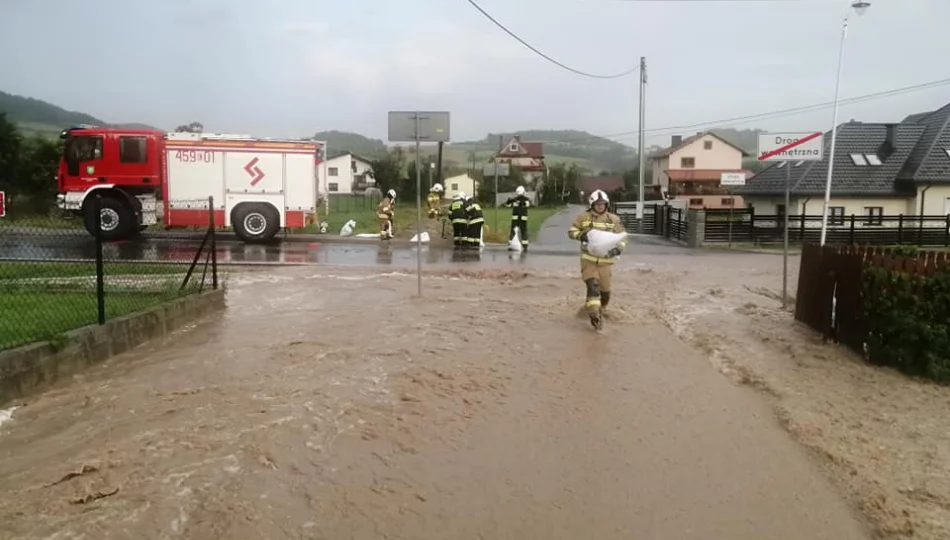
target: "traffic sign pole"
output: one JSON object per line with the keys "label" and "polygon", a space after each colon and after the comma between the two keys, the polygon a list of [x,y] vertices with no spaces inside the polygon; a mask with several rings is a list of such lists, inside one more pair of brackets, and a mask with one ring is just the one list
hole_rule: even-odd
{"label": "traffic sign pole", "polygon": [[789,243],[789,224],[790,202],[790,191],[791,177],[790,166],[786,164],[785,195],[784,229],[783,234],[783,270],[782,303],[783,309],[787,309],[788,301],[788,265]]}
{"label": "traffic sign pole", "polygon": [[422,216],[421,185],[420,154],[420,115],[417,111],[414,118],[415,124],[415,164],[417,199],[417,225],[416,229],[417,245],[417,291],[419,296],[422,297],[422,278],[421,274],[422,260]]}

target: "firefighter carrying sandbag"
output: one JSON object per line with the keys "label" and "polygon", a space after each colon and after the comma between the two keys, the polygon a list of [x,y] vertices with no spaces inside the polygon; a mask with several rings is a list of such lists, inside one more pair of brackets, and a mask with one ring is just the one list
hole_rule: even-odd
{"label": "firefighter carrying sandbag", "polygon": [[509,237],[510,242],[515,236],[516,231],[518,231],[521,244],[524,251],[527,251],[529,242],[528,239],[528,209],[530,206],[530,200],[525,194],[525,188],[519,185],[516,189],[516,195],[506,200],[504,204],[507,207],[512,208],[511,227]]}
{"label": "firefighter carrying sandbag", "polygon": [[396,194],[395,190],[389,189],[377,207],[376,212],[380,229],[380,240],[388,240],[392,239],[394,235],[393,231],[394,205]]}
{"label": "firefighter carrying sandbag", "polygon": [[449,207],[449,212],[448,217],[452,225],[454,246],[457,248],[464,248],[467,244],[468,221],[466,213],[467,200],[465,192],[458,192]]}
{"label": "firefighter carrying sandbag", "polygon": [[610,200],[603,190],[595,190],[589,197],[590,207],[575,219],[568,232],[570,239],[581,241],[581,276],[586,288],[586,298],[585,307],[591,323],[599,331],[603,326],[604,309],[610,303],[612,270],[616,257],[620,255],[626,244],[625,240],[607,252],[605,257],[599,257],[592,254],[587,249],[588,235],[590,231],[595,230],[624,234],[625,229],[618,215],[606,211]]}
{"label": "firefighter carrying sandbag", "polygon": [[426,199],[428,207],[428,219],[437,219],[442,215],[441,203],[443,188],[442,184],[436,183],[431,187]]}

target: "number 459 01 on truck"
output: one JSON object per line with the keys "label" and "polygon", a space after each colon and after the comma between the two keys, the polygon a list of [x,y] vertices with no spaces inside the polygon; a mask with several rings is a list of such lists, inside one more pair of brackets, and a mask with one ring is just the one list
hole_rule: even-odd
{"label": "number 459 01 on truck", "polygon": [[127,239],[162,219],[165,227],[208,226],[208,197],[214,197],[214,226],[230,226],[244,242],[264,242],[273,238],[281,227],[305,227],[315,219],[320,174],[326,163],[326,143],[317,141],[262,139],[233,135],[182,133],[77,126],[64,131],[65,151],[58,170],[58,207],[80,214],[90,235],[96,232],[96,200],[98,196],[100,230],[105,240]]}

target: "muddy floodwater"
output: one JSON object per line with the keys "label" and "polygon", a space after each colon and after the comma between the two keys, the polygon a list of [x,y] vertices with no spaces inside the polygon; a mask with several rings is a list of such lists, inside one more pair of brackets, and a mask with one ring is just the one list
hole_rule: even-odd
{"label": "muddy floodwater", "polygon": [[[149,344],[90,369],[70,382],[23,402],[0,429],[0,539],[117,539],[679,539],[866,539],[879,522],[866,523],[860,496],[829,463],[788,433],[796,414],[776,415],[778,390],[727,353],[751,327],[738,321],[777,319],[781,260],[765,255],[647,256],[621,261],[616,271],[611,317],[600,335],[577,315],[582,289],[573,257],[540,268],[428,269],[423,298],[415,298],[416,276],[384,268],[298,267],[232,273],[226,311],[183,329],[166,342]],[[763,357],[761,339],[756,347],[732,348]]]}

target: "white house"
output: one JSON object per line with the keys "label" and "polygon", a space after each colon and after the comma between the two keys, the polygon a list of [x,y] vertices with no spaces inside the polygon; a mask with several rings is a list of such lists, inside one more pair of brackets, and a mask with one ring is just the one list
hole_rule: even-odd
{"label": "white house", "polygon": [[453,199],[458,192],[462,191],[469,197],[474,197],[476,194],[476,182],[472,177],[467,174],[459,175],[444,179],[444,197],[448,199]]}
{"label": "white house", "polygon": [[375,186],[371,161],[351,153],[345,153],[328,159],[326,166],[326,182],[324,187],[326,192],[332,195],[337,194],[344,194],[361,193],[367,188]]}

